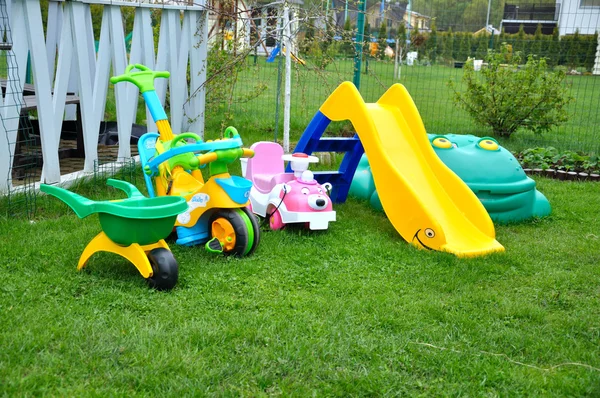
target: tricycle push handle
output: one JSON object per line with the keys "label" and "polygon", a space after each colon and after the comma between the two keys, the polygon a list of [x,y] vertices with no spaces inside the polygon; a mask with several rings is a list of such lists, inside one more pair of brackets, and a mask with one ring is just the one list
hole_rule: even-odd
{"label": "tricycle push handle", "polygon": [[[111,77],[110,82],[114,84],[125,81],[130,82],[137,86],[140,90],[141,93],[154,90],[154,79],[158,77],[167,78],[171,75],[168,71],[154,71],[141,64],[131,64],[126,67],[124,74]],[[139,70],[134,72],[134,68]]]}

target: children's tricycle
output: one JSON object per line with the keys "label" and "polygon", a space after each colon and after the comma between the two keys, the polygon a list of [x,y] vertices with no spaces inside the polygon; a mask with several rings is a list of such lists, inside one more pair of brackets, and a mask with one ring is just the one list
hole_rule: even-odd
{"label": "children's tricycle", "polygon": [[145,198],[134,185],[123,181],[108,179],[107,184],[127,192],[128,198],[120,200],[96,202],[59,187],[41,184],[40,190],[56,197],[64,202],[82,219],[97,212],[102,230],[87,246],[80,257],[77,269],[83,268],[94,253],[101,251],[116,253],[133,263],[151,287],[161,290],[173,289],[178,279],[178,265],[164,239],[171,233],[178,214],[187,210],[185,199],[178,197],[167,197]]}
{"label": "children's tricycle", "polygon": [[[169,77],[169,72],[155,72],[140,64],[127,66],[125,74],[111,78],[112,83],[127,81],[136,85],[142,94],[160,133],[148,133],[143,135],[138,142],[140,158],[145,174],[146,183],[150,197],[155,195],[154,185],[158,196],[179,196],[185,198],[189,206],[188,210],[178,216],[176,221],[177,243],[188,246],[203,244],[209,252],[219,252],[241,256],[252,254],[259,242],[260,234],[258,223],[254,215],[246,208],[252,183],[245,178],[229,175],[228,165],[243,157],[252,157],[255,153],[250,149],[244,148],[240,136],[235,128],[229,127],[225,130],[223,138],[212,141],[204,141],[196,134],[188,132],[175,136],[172,132],[168,119],[152,83],[156,77]],[[201,170],[207,163],[209,167],[209,178],[205,183]]]}
{"label": "children's tricycle", "polygon": [[[336,213],[332,209],[332,202],[328,195],[327,191],[331,189],[331,184],[327,183],[320,185],[315,179],[313,174],[308,168],[309,163],[317,163],[319,158],[301,153],[288,154],[284,155],[283,149],[279,144],[271,142],[257,142],[251,147],[255,152],[255,157],[247,161],[245,176],[251,180],[253,184],[250,194],[250,200],[253,212],[259,216],[269,218],[270,228],[277,231],[290,223],[302,223],[312,230],[323,230],[328,228],[328,223],[336,220]],[[289,161],[293,173],[284,173],[284,161]]]}

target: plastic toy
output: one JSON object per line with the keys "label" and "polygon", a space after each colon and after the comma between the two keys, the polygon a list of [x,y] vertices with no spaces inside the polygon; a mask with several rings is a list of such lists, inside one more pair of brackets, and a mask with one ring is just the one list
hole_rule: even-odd
{"label": "plastic toy", "polygon": [[[332,202],[327,193],[332,185],[328,183],[321,185],[314,179],[314,175],[308,168],[309,164],[319,162],[317,157],[297,153],[284,155],[283,149],[279,144],[271,142],[257,142],[251,147],[255,152],[256,156],[247,162],[245,174],[254,184],[249,194],[253,212],[262,217],[268,217],[271,229],[278,230],[291,223],[304,223],[310,230],[323,230],[328,228],[329,222],[336,221],[336,213],[332,209]],[[284,173],[284,161],[289,161],[294,173]]]}
{"label": "plastic toy", "polygon": [[504,223],[520,221],[534,217],[543,217],[551,214],[551,205],[545,196],[537,190],[535,181],[527,176],[516,158],[493,138],[487,137],[480,138],[472,135],[461,135],[449,134],[447,135],[429,135],[429,139],[435,152],[445,164],[461,178],[478,197],[490,215],[493,221]]}
{"label": "plastic toy", "polygon": [[[412,99],[403,85],[395,84],[388,89],[376,103],[365,103],[355,86],[350,82],[343,82],[325,101],[310,123],[296,146],[295,151],[310,154],[321,151],[347,152],[338,170],[330,172],[320,172],[314,176],[321,182],[328,181],[333,185],[331,197],[336,202],[344,201],[363,152],[367,154],[381,203],[389,220],[403,238],[418,248],[448,252],[463,257],[472,257],[505,250],[496,240],[493,222],[484,207],[468,186],[439,159],[429,142],[422,120]],[[358,134],[354,137],[322,137],[330,121],[350,120]]]}
{"label": "plastic toy", "polygon": [[[440,135],[429,134],[429,140],[435,151],[445,164],[461,178],[477,196],[494,222],[504,223],[521,221],[534,217],[543,217],[549,215],[551,211],[550,204],[544,195],[535,188],[535,181],[528,177],[515,157],[494,139],[489,137],[480,138],[473,135],[458,135],[454,134]],[[355,174],[350,189],[350,194],[359,198],[368,200],[375,209],[383,211],[375,185],[367,157],[363,155]]]}
{"label": "plastic toy", "polygon": [[[235,128],[229,127],[225,130],[223,139],[205,142],[196,134],[187,132],[175,136],[172,131],[165,112],[154,89],[153,81],[157,77],[168,77],[170,72],[155,72],[140,64],[127,66],[125,74],[111,78],[112,83],[127,81],[136,85],[142,94],[160,133],[145,133],[138,142],[139,151],[149,195],[154,197],[153,177],[157,196],[182,196],[187,202],[190,208],[178,216],[176,222],[177,244],[189,246],[204,244],[208,251],[242,256],[251,254],[256,248],[260,239],[259,227],[255,216],[246,208],[252,184],[247,179],[229,174],[228,165],[243,157],[252,157],[255,153],[250,149],[244,148],[240,137]],[[207,163],[209,168],[209,179],[204,181],[201,170]],[[189,144],[187,140],[195,141]],[[140,71],[133,71],[134,67]]]}
{"label": "plastic toy", "polygon": [[82,219],[97,212],[102,230],[85,248],[79,260],[77,270],[83,268],[94,253],[102,251],[115,253],[125,258],[135,265],[143,277],[147,279],[150,286],[159,290],[167,290],[173,288],[178,281],[178,265],[164,239],[171,233],[177,215],[187,210],[185,199],[178,197],[145,198],[135,186],[123,181],[108,179],[107,184],[126,192],[128,199],[97,202],[58,187],[44,184],[40,185],[40,190],[56,197],[64,202]]}
{"label": "plastic toy", "polygon": [[[460,177],[478,197],[488,212],[493,221],[501,223],[516,222],[535,217],[543,217],[549,215],[551,211],[550,204],[543,194],[536,190],[536,183],[531,178],[527,177],[515,157],[508,151],[499,145],[495,139],[488,137],[481,138],[471,135],[428,135],[434,149],[443,162]],[[375,209],[383,210],[374,183],[367,158],[363,155],[350,188],[350,194],[357,197],[368,200]]]}

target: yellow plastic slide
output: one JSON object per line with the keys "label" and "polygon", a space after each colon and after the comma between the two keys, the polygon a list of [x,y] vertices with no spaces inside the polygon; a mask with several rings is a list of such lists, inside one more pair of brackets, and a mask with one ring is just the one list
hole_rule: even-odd
{"label": "yellow plastic slide", "polygon": [[496,241],[493,223],[480,201],[464,182],[441,161],[432,148],[416,106],[404,86],[395,83],[376,103],[365,103],[353,83],[344,82],[333,92],[319,110],[332,121],[351,120],[368,157],[376,188],[385,212],[395,228],[405,240],[420,248],[449,252],[462,257],[472,257],[494,252],[504,251],[504,247]]}

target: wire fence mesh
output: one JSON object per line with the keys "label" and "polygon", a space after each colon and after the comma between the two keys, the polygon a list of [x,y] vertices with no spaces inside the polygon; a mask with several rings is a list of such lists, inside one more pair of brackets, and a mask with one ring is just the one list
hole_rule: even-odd
{"label": "wire fence mesh", "polygon": [[[535,146],[553,146],[563,150],[598,152],[600,148],[600,45],[597,32],[600,28],[600,4],[592,0],[581,0],[559,3],[550,2],[530,3],[490,1],[489,13],[484,2],[441,1],[370,2],[366,4],[365,18],[366,22],[360,69],[360,91],[367,102],[373,102],[394,83],[403,83],[412,95],[429,133],[491,135],[491,129],[481,125],[457,105],[449,82],[454,80],[459,90],[464,90],[463,77],[467,60],[484,60],[489,50],[499,51],[504,44],[513,57],[520,55],[523,65],[529,55],[546,59],[549,71],[560,70],[566,74],[562,89],[576,99],[567,107],[568,121],[543,134],[536,134],[527,129],[527,122],[509,139],[499,137],[502,144],[514,150]],[[241,47],[255,49],[243,56],[228,76],[229,98],[210,96],[215,86],[224,84],[217,79],[208,85],[207,135],[228,123],[251,131],[251,139],[282,139],[284,55],[282,50],[276,57],[268,57],[286,39],[281,36],[281,3],[271,3],[252,7],[252,20],[238,19],[222,26],[223,37],[214,36],[212,45],[233,57],[235,43],[227,33],[234,30],[242,32],[256,30],[264,35],[250,34],[248,41],[239,33],[237,40]],[[331,92],[343,81],[356,79],[355,74],[357,19],[360,2],[333,2],[328,5],[296,5],[292,14],[293,25],[291,41],[293,54],[290,132],[292,143],[297,140],[313,115]],[[351,132],[349,125],[333,126],[333,133]],[[267,25],[273,28],[269,31],[259,27]]]}
{"label": "wire fence mesh", "polygon": [[[206,139],[218,137],[227,125],[235,125],[247,144],[260,140],[283,140],[285,56],[288,49],[293,59],[290,75],[291,80],[290,139],[293,146],[321,105],[340,83],[347,80],[356,82],[365,101],[374,102],[394,83],[404,84],[414,99],[429,133],[491,135],[492,131],[459,107],[450,82],[461,92],[466,88],[463,79],[469,65],[485,68],[487,51],[508,48],[507,64],[520,56],[523,65],[529,55],[547,60],[547,72],[562,71],[566,76],[561,88],[575,100],[567,106],[568,120],[543,134],[535,134],[525,120],[522,128],[509,138],[498,137],[503,145],[514,151],[537,146],[553,146],[559,149],[600,153],[600,40],[600,0],[541,0],[535,3],[512,0],[438,0],[386,1],[330,0],[323,2],[304,0],[278,1],[213,0],[201,4],[208,10],[209,50],[207,55],[206,108],[188,116],[193,119],[205,110]],[[23,87],[12,87],[20,80],[10,47],[11,40],[6,5],[2,1],[2,24],[5,28],[0,51],[1,77],[4,82],[2,120],[6,145],[20,148],[11,159],[12,168],[9,176],[0,176],[18,195],[9,195],[9,202],[24,201],[18,209],[34,209],[34,183],[39,180],[42,165],[37,143],[31,141],[31,115],[19,119],[5,108],[22,101]],[[122,12],[124,32],[132,32],[136,10],[125,2],[118,2]],[[98,40],[102,27],[102,7],[99,2],[92,7],[93,36]],[[353,135],[354,131],[350,123],[333,123],[327,132],[334,135]],[[153,8],[152,19],[156,47],[162,10]],[[114,97],[107,97],[106,120],[115,120]],[[283,9],[289,9],[290,34],[285,36]],[[517,110],[520,93],[516,89],[514,95],[506,101]],[[137,122],[143,124],[144,104],[140,102]],[[47,2],[40,2],[44,21],[47,17]],[[184,5],[202,5],[186,0]],[[164,0],[164,4],[181,2]],[[6,99],[15,95],[13,102]],[[496,109],[490,104],[489,112]]]}
{"label": "wire fence mesh", "polygon": [[31,134],[33,130],[29,119],[25,113],[21,111],[26,105],[23,99],[24,88],[20,82],[19,71],[12,45],[12,37],[10,28],[6,2],[0,2],[0,24],[3,28],[0,40],[0,82],[2,90],[0,102],[0,145],[4,147],[2,156],[7,158],[10,166],[6,175],[0,176],[0,193],[4,192],[8,194],[0,197],[0,203],[1,213],[13,216],[33,217],[36,210],[36,193],[35,189],[36,175],[36,168],[41,165],[41,154],[34,149],[35,142]]}

